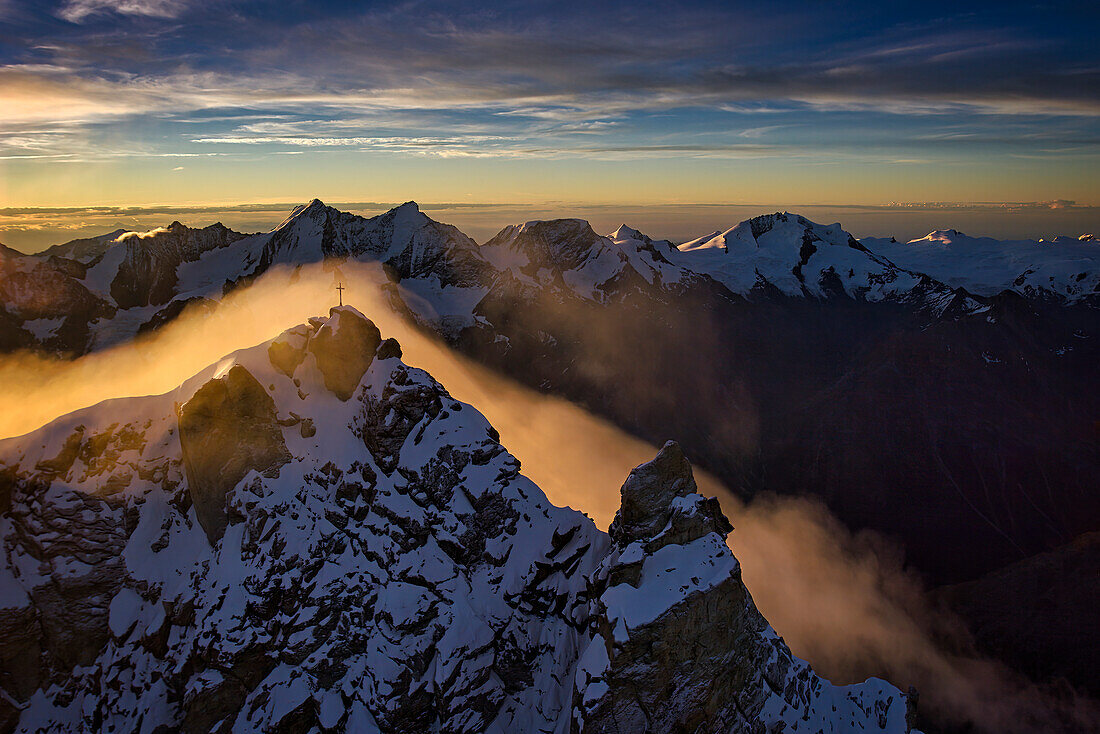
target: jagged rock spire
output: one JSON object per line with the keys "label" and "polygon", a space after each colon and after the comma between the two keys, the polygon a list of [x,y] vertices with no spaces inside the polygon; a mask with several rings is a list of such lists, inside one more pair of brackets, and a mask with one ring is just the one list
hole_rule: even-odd
{"label": "jagged rock spire", "polygon": [[698,493],[690,463],[677,443],[670,440],[664,444],[654,459],[633,469],[621,489],[621,506],[609,529],[609,535],[622,548],[635,541],[652,542],[667,528],[678,531],[682,537],[673,541],[682,543],[712,531],[724,536],[733,528],[722,514],[716,500],[705,500],[698,496],[696,502],[676,503],[677,498],[685,498]]}

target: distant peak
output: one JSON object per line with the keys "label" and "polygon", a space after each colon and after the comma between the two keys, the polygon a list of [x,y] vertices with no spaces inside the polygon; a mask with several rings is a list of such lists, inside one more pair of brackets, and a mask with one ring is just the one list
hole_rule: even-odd
{"label": "distant peak", "polygon": [[390,210],[395,213],[420,213],[419,205],[414,201],[410,200]]}
{"label": "distant peak", "polygon": [[315,198],[310,200],[307,204],[300,206],[291,214],[291,219],[302,215],[312,217],[325,212],[328,208],[320,199]]}
{"label": "distant peak", "polygon": [[561,219],[533,220],[524,223],[520,229],[522,231],[534,231],[546,233],[562,233],[573,232],[582,233],[593,232],[590,223],[586,220],[578,218],[559,218]]}
{"label": "distant peak", "polygon": [[25,254],[15,249],[0,243],[0,258],[9,257],[25,257]]}
{"label": "distant peak", "polygon": [[641,232],[622,223],[619,228],[612,233],[611,238],[616,240],[631,239],[643,239],[646,237]]}
{"label": "distant peak", "polygon": [[955,239],[967,236],[955,229],[947,229],[945,230],[935,230],[926,235],[925,239]]}
{"label": "distant peak", "polygon": [[313,219],[325,212],[328,207],[319,199],[315,198],[310,200],[307,204],[297,206],[283,222],[276,229],[282,228],[303,217]]}
{"label": "distant peak", "polygon": [[179,221],[175,220],[169,225],[167,229],[171,231],[174,231],[182,229],[186,229],[186,226]]}

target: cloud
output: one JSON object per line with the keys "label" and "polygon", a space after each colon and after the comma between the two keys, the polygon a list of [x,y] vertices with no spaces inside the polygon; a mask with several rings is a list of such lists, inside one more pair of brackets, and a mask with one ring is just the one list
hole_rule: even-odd
{"label": "cloud", "polygon": [[495,142],[507,139],[499,136],[472,136],[461,138],[402,137],[316,137],[294,136],[230,136],[213,138],[195,138],[192,143],[259,145],[266,144],[281,144],[308,147],[331,147],[362,146],[382,148],[407,148],[453,146],[467,144],[473,142]]}
{"label": "cloud", "polygon": [[57,13],[58,17],[74,23],[81,23],[90,16],[108,12],[116,13],[120,15],[137,16],[156,18],[176,18],[185,10],[187,3],[176,0],[66,0]]}
{"label": "cloud", "polygon": [[[749,111],[760,109],[878,110],[901,114],[976,112],[981,114],[1100,115],[1100,71],[1052,55],[1040,43],[1002,31],[966,29],[936,32],[850,51],[841,46],[798,57],[767,41],[779,19],[747,18],[731,12],[680,12],[662,17],[639,15],[618,21],[617,33],[606,33],[609,17],[592,18],[593,12],[516,23],[479,13],[443,12],[427,2],[387,10],[305,21],[228,16],[210,19],[209,56],[200,56],[205,44],[190,28],[190,46],[158,41],[175,53],[154,53],[140,65],[112,52],[106,60],[122,67],[114,80],[102,75],[103,47],[126,47],[127,32],[115,29],[116,37],[69,40],[55,51],[86,84],[111,83],[128,105],[201,109],[232,106],[303,109],[316,105],[347,110],[483,109],[491,114],[562,120],[691,107]],[[83,18],[104,11],[159,17],[176,17],[186,6],[165,0],[69,0],[63,12]],[[244,20],[255,24],[246,38],[234,30]],[[182,65],[172,62],[181,54],[196,61]]]}
{"label": "cloud", "polygon": [[[598,5],[533,6],[507,11],[472,9],[427,0],[380,9],[314,4],[309,7],[196,0],[67,0],[59,12],[71,22],[27,29],[23,51],[0,48],[0,136],[4,128],[67,126],[67,134],[0,142],[0,156],[59,162],[214,150],[231,144],[254,146],[253,156],[344,148],[413,156],[521,158],[712,158],[805,157],[816,149],[821,162],[944,162],[950,145],[972,151],[995,146],[1015,155],[1048,159],[1097,153],[1096,120],[1100,119],[1100,65],[1089,48],[1060,46],[1033,29],[980,27],[964,18],[853,31],[840,18],[818,11],[689,6],[658,15],[643,8],[613,13]],[[119,17],[177,19],[174,23],[119,23]],[[730,124],[739,115],[761,116],[758,125]],[[931,124],[950,123],[958,129],[929,132]]]}
{"label": "cloud", "polygon": [[1095,207],[1079,207],[1076,201],[1063,199],[1053,199],[1044,201],[1016,202],[892,202],[883,208],[911,210],[984,211],[1032,211],[1078,209],[1091,209]]}
{"label": "cloud", "polygon": [[64,67],[33,65],[10,65],[0,67],[0,123],[17,125],[84,121],[135,114],[151,110],[157,106],[158,94],[138,84],[83,77]]}

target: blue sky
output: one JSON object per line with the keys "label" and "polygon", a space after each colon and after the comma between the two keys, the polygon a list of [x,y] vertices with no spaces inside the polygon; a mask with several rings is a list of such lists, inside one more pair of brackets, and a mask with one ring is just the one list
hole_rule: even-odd
{"label": "blue sky", "polygon": [[317,196],[340,201],[502,202],[543,206],[554,203],[876,205],[898,202],[1076,202],[1078,206],[1100,205],[1100,13],[1093,3],[783,3],[519,3],[477,4],[444,2],[364,3],[179,0],[0,0],[0,207],[225,203],[295,201]]}

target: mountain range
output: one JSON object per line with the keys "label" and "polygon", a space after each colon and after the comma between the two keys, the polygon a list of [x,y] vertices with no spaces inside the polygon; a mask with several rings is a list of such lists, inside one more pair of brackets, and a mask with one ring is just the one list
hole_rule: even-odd
{"label": "mountain range", "polygon": [[[821,225],[789,212],[761,216],[676,246],[624,226],[605,237],[577,218],[511,225],[483,244],[421,213],[411,201],[373,219],[340,212],[314,199],[266,234],[240,234],[217,224],[199,230],[177,223],[145,233],[120,232],[60,245],[33,256],[0,249],[0,350],[42,350],[70,358],[142,338],[187,312],[216,309],[220,300],[263,276],[292,279],[304,264],[321,263],[339,280],[341,263],[357,262],[375,274],[373,283],[394,310],[464,354],[540,391],[568,398],[657,446],[672,437],[685,454],[746,500],[765,492],[818,497],[850,529],[875,531],[902,549],[908,564],[932,586],[949,586],[942,597],[972,623],[979,643],[1020,668],[1065,677],[1086,690],[1100,693],[1100,681],[1090,665],[1061,669],[1054,660],[1100,655],[1095,629],[1066,634],[1084,600],[1096,597],[1096,568],[1074,569],[1080,584],[1051,584],[1047,594],[1016,598],[1017,609],[997,609],[998,590],[1021,586],[1051,553],[1080,557],[1073,540],[1100,529],[1100,393],[1100,243],[1094,238],[1001,242],[944,229],[908,243],[850,236],[839,224]],[[286,352],[285,373],[322,324],[318,322],[271,345],[272,355]],[[1067,611],[1022,635],[1004,632],[1022,612],[1039,619],[1051,607]],[[62,455],[69,432],[34,460],[34,467]],[[297,411],[296,431],[321,430],[317,417]],[[581,577],[592,578],[604,556],[592,549]],[[174,486],[191,487],[177,466]],[[83,452],[84,434],[67,450]]]}
{"label": "mountain range", "polygon": [[837,224],[824,226],[785,212],[757,217],[731,228],[676,246],[623,226],[608,236],[598,236],[584,220],[535,221],[508,227],[481,246],[455,228],[429,219],[412,201],[371,219],[337,211],[316,200],[297,209],[273,231],[250,236],[216,224],[197,230],[177,222],[145,233],[116,231],[51,247],[33,256],[0,248],[2,348],[37,347],[76,355],[116,343],[169,320],[188,301],[211,298],[280,264],[296,265],[331,258],[349,258],[380,263],[427,302],[413,305],[413,311],[439,329],[476,323],[478,302],[510,276],[521,285],[558,290],[572,298],[601,303],[618,300],[642,284],[668,294],[711,288],[754,302],[780,296],[821,301],[839,297],[860,302],[901,304],[937,317],[985,313],[992,298],[1007,292],[1045,303],[1098,305],[1100,290],[1096,238],[1001,242],[988,238],[971,238],[949,229],[908,243],[869,238],[860,243]]}

